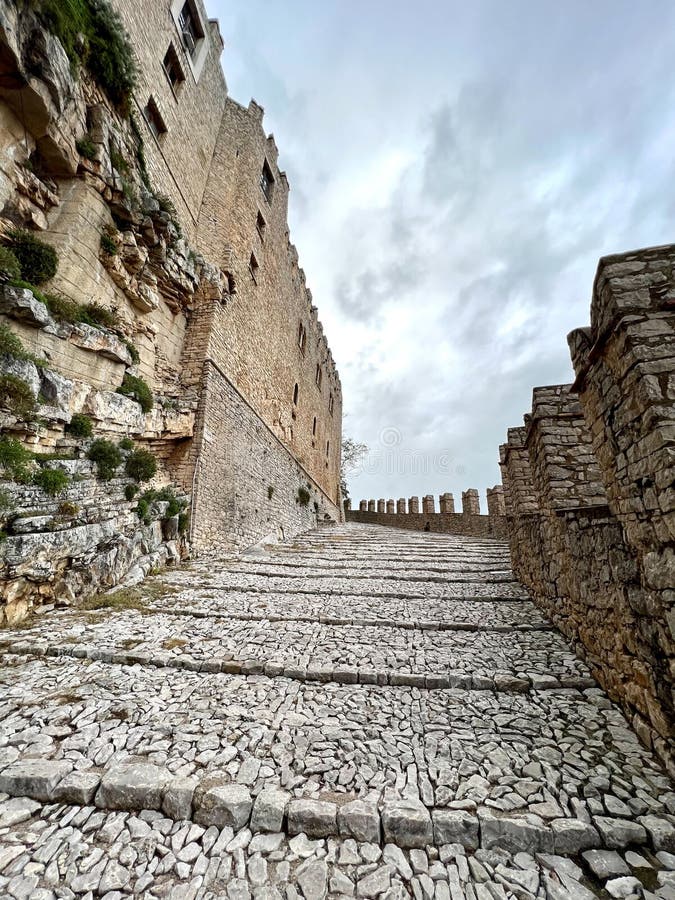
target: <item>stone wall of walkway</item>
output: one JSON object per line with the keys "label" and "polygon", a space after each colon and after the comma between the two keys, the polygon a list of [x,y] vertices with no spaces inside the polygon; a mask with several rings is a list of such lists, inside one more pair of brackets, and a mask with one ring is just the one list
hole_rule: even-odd
{"label": "stone wall of walkway", "polygon": [[572,331],[568,340],[577,377],[574,384],[534,388],[531,412],[525,416],[524,427],[511,429],[500,451],[513,568],[538,604],[572,640],[610,696],[620,702],[641,738],[675,771],[673,676],[675,661],[675,370],[674,247],[662,247],[601,259],[596,277],[591,308],[591,328]]}

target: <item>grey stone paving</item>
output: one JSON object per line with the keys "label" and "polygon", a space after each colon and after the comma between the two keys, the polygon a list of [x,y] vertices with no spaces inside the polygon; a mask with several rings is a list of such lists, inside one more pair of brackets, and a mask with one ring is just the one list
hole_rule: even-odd
{"label": "grey stone paving", "polygon": [[675,897],[675,791],[659,765],[562,640],[511,579],[503,543],[351,525],[307,535],[295,542],[234,558],[210,557],[146,582],[133,595],[138,609],[52,610],[20,630],[0,632],[0,898],[173,897],[283,898],[366,897],[487,900],[506,897]]}

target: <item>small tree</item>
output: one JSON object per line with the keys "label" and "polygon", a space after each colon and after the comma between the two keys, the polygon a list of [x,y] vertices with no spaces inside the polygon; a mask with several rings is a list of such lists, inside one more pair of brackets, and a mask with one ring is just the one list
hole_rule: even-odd
{"label": "small tree", "polygon": [[340,474],[340,483],[343,500],[349,498],[349,492],[347,484],[347,475],[356,469],[363,458],[368,453],[369,447],[364,443],[358,442],[349,437],[344,437],[342,443],[342,450]]}

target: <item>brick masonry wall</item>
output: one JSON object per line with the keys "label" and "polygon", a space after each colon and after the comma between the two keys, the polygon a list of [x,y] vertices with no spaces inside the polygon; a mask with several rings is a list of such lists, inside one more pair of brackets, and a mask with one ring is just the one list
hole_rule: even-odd
{"label": "brick masonry wall", "polygon": [[500,453],[513,562],[517,575],[585,657],[612,698],[620,702],[642,739],[659,754],[671,771],[675,772],[673,669],[675,653],[675,343],[674,277],[675,249],[669,245],[601,259],[594,286],[590,329],[576,329],[568,338],[577,378],[575,384],[534,389],[532,413],[525,417],[525,429],[512,429]]}
{"label": "brick masonry wall", "polygon": [[[316,526],[326,519],[340,521],[340,511],[264,423],[225,375],[212,363],[206,362],[195,450],[197,462],[193,485],[193,542],[196,550],[248,546],[264,539],[282,539]],[[310,491],[310,500],[305,506],[297,499],[300,488]]]}
{"label": "brick masonry wall", "polygon": [[346,510],[346,518],[348,522],[382,525],[410,530],[427,531],[478,537],[505,539],[507,535],[507,529],[504,517],[493,517],[482,515],[430,513],[391,514],[358,510]]}

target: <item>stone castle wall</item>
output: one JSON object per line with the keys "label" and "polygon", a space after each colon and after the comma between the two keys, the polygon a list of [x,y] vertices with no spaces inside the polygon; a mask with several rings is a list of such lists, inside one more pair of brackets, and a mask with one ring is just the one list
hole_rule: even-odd
{"label": "stone castle wall", "polygon": [[482,537],[506,538],[508,534],[501,485],[488,490],[489,509],[488,515],[481,515],[478,490],[470,489],[462,493],[462,513],[455,513],[453,494],[445,493],[439,496],[439,512],[435,512],[435,497],[427,494],[423,499],[421,513],[419,497],[413,496],[407,502],[404,497],[397,500],[360,500],[358,510],[351,508],[351,501],[345,501],[345,513],[347,521],[375,524],[398,528]]}
{"label": "stone castle wall", "polygon": [[675,313],[672,303],[674,248],[665,246],[600,260],[591,305],[591,328],[571,332],[569,342],[577,377],[575,383],[534,389],[532,411],[525,419],[525,428],[509,429],[508,441],[500,450],[514,570],[536,600],[574,642],[610,695],[622,704],[638,733],[674,769],[673,663],[675,655],[675,465],[673,461],[675,442]]}
{"label": "stone castle wall", "polygon": [[[32,11],[8,0],[0,0],[0,42],[8,70],[17,70],[0,85],[0,240],[16,225],[29,228],[59,252],[58,272],[41,290],[84,306],[93,303],[115,315],[115,325],[96,327],[54,319],[36,291],[0,286],[0,320],[20,339],[26,351],[42,358],[37,364],[0,356],[0,371],[26,381],[37,400],[37,426],[0,405],[1,436],[17,439],[34,453],[57,455],[54,466],[75,473],[78,512],[69,519],[57,511],[74,489],[36,505],[34,487],[15,485],[9,471],[0,471],[0,489],[9,491],[9,507],[0,511],[0,528],[8,538],[0,544],[0,589],[6,604],[0,612],[15,621],[35,602],[49,602],[58,592],[66,599],[121,582],[143,568],[138,559],[175,560],[186,550],[185,536],[196,550],[240,547],[340,518],[339,475],[342,403],[340,382],[286,225],[288,184],[278,168],[275,144],[262,130],[262,109],[253,102],[247,110],[229,100],[219,60],[222,44],[217,24],[195,3],[204,31],[193,60],[184,48],[177,24],[178,2],[163,0],[142,4],[112,0],[132,39],[139,66],[139,84],[131,102],[131,117],[117,109],[83,67],[76,79],[60,42],[45,30]],[[125,439],[152,453],[158,464],[157,476],[138,490],[168,486],[184,497],[191,519],[186,536],[164,522],[162,502],[141,517],[124,492],[131,485],[120,467],[118,486],[98,481],[86,456],[94,438]],[[141,377],[153,391],[154,410],[144,414],[137,402],[116,392],[127,376]],[[75,413],[89,415],[94,427],[93,437],[72,441],[67,426]],[[28,548],[46,563],[24,578],[18,547]],[[162,63],[170,47],[185,77],[172,85]],[[274,178],[275,192],[267,199],[259,179],[265,163]],[[98,502],[108,486],[120,509]],[[88,580],[75,576],[86,563],[97,576]],[[260,264],[256,279],[248,265],[254,249]],[[75,143],[85,137],[91,149],[83,157]],[[156,113],[161,117],[162,134],[149,126]],[[112,553],[115,542],[134,551]],[[266,225],[262,228],[257,213],[264,208]],[[38,456],[29,477],[43,464]],[[113,249],[103,250],[104,235]]]}

